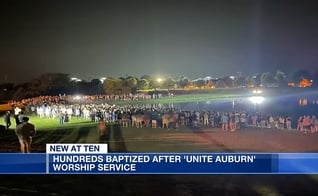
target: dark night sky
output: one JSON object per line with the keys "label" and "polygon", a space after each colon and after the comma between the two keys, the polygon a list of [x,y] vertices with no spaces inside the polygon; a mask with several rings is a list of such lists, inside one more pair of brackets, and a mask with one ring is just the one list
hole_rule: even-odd
{"label": "dark night sky", "polygon": [[170,76],[176,79],[183,74],[191,79],[208,76],[216,77],[235,74],[240,71],[249,74],[280,69],[287,72],[302,69],[318,70],[318,2],[305,0],[217,0],[173,0],[169,1],[159,0],[133,0],[95,1],[91,0],[83,1],[64,1],[60,0],[22,1],[8,0],[1,2],[0,9],[0,62],[1,68],[0,83],[4,82],[6,74],[8,81],[17,83],[27,81],[45,72],[57,72],[68,73],[72,76],[84,78],[96,78],[104,76],[118,77],[128,75],[133,75],[140,77],[146,74],[154,76],[161,75]]}

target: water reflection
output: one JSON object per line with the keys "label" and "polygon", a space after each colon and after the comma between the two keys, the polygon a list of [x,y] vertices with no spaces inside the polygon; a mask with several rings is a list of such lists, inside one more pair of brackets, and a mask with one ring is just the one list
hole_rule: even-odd
{"label": "water reflection", "polygon": [[282,92],[282,95],[276,96],[264,96],[264,101],[261,103],[256,105],[251,102],[248,97],[242,98],[232,99],[216,100],[212,100],[199,102],[199,101],[184,103],[161,103],[141,105],[139,106],[150,108],[177,108],[181,110],[187,110],[191,111],[198,110],[208,111],[229,112],[235,111],[256,112],[264,112],[276,116],[291,116],[295,122],[299,116],[308,115],[314,115],[318,116],[318,98],[317,93],[305,96],[302,94],[291,95],[289,94],[284,95]]}
{"label": "water reflection", "polygon": [[308,104],[308,100],[305,98],[301,98],[303,99],[299,99],[299,105],[302,106],[306,106]]}

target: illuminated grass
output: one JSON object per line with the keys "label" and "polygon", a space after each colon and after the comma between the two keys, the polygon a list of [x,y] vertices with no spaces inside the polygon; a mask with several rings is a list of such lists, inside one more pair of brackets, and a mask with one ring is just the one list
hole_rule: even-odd
{"label": "illuminated grass", "polygon": [[[32,115],[28,115],[29,119],[30,118],[29,122],[35,125],[38,132],[39,131],[46,131],[59,129],[63,129],[68,128],[66,129],[73,128],[80,126],[90,126],[97,123],[92,122],[88,120],[73,118],[69,121],[71,122],[64,123],[63,125],[59,125],[59,120],[58,118],[54,119],[44,118],[39,118],[38,116]],[[15,129],[16,125],[15,126],[15,121],[13,117],[11,117],[11,129]],[[5,125],[5,123],[3,117],[0,121],[1,124],[4,125]]]}

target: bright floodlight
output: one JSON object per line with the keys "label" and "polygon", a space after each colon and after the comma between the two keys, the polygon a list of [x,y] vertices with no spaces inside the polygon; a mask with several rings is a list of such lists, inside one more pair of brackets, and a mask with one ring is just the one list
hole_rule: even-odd
{"label": "bright floodlight", "polygon": [[157,78],[157,81],[159,84],[162,80],[162,78]]}
{"label": "bright floodlight", "polygon": [[82,98],[78,95],[72,98],[75,100],[80,100]]}
{"label": "bright floodlight", "polygon": [[253,90],[253,93],[256,94],[261,94],[263,92],[260,90]]}
{"label": "bright floodlight", "polygon": [[252,103],[256,104],[260,104],[266,99],[264,97],[260,96],[251,96],[253,97],[249,97],[249,99]]}
{"label": "bright floodlight", "polygon": [[69,80],[77,82],[81,82],[81,79],[74,77],[73,77]]}
{"label": "bright floodlight", "polygon": [[100,83],[104,83],[104,81],[108,78],[104,77],[101,77],[99,80],[102,82]]}

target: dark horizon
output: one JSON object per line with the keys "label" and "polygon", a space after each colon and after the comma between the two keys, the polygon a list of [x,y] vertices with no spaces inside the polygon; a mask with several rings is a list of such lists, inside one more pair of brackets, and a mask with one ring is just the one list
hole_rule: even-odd
{"label": "dark horizon", "polygon": [[138,77],[143,75],[160,76],[170,76],[177,79],[181,74],[192,79],[208,76],[217,77],[234,74],[240,72],[247,74],[279,70],[290,72],[305,69],[313,72],[317,70],[318,42],[318,26],[316,22],[318,18],[318,2],[311,0],[298,1],[294,0],[232,0],[222,1],[210,0],[194,1],[188,0],[158,1],[154,0],[118,1],[47,1],[31,0],[27,2],[21,1],[9,1],[2,3],[0,10],[2,31],[0,33],[0,64],[2,68],[0,83],[7,77],[7,82],[22,83],[48,72],[68,73],[72,76],[81,78],[116,77],[131,75]]}

